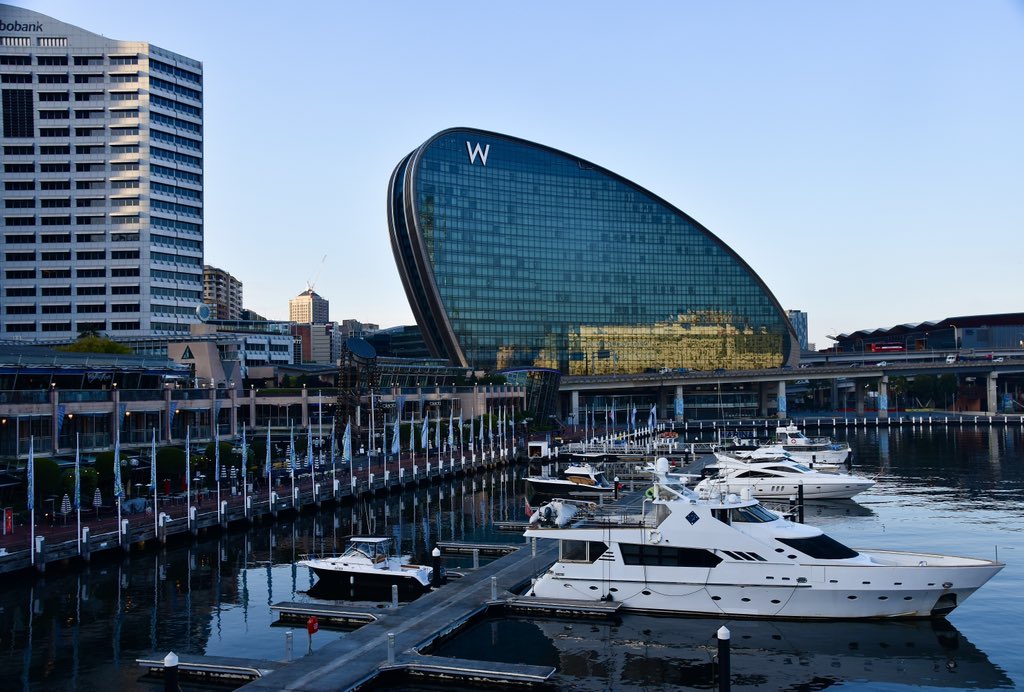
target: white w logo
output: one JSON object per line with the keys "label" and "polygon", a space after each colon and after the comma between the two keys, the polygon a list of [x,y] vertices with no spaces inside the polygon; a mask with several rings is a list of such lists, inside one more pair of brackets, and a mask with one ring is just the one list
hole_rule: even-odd
{"label": "white w logo", "polygon": [[485,145],[482,150],[479,143],[476,143],[475,147],[468,141],[466,141],[466,145],[471,165],[475,163],[477,157],[479,156],[483,166],[486,166],[489,152],[489,144]]}

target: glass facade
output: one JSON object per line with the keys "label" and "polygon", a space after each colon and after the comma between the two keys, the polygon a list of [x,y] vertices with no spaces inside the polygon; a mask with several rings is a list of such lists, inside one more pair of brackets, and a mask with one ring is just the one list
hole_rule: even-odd
{"label": "glass facade", "polygon": [[738,369],[777,367],[797,359],[796,336],[783,310],[769,290],[740,257],[699,223],[653,194],[603,168],[554,149],[499,134],[469,129],[452,129],[436,135],[402,161],[392,175],[389,193],[389,221],[393,250],[412,307],[431,353],[462,365],[489,371],[543,368],[569,375],[639,373],[655,368]]}

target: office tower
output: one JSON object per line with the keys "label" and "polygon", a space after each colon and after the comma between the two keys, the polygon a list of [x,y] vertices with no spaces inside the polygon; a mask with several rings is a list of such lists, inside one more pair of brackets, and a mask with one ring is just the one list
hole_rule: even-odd
{"label": "office tower", "polygon": [[323,298],[312,289],[308,289],[289,301],[289,321],[297,323],[306,323],[323,324],[329,322],[329,301]]}
{"label": "office tower", "polygon": [[211,309],[212,313],[211,318],[219,320],[241,320],[243,308],[243,284],[229,273],[221,269],[205,264],[203,268],[204,292],[204,301]]}
{"label": "office tower", "polygon": [[200,62],[144,42],[113,40],[26,9],[0,4],[0,84],[2,88],[3,204],[3,251],[0,262],[3,290],[0,299],[0,338],[39,341],[68,341],[85,331],[103,332],[114,339],[187,333],[203,297],[203,70]]}

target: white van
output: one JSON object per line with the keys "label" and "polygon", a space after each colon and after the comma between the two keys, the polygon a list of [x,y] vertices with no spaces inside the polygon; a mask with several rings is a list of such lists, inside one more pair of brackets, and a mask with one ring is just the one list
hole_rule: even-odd
{"label": "white van", "polygon": [[953,364],[957,362],[957,356],[953,354],[951,354],[946,356],[946,361],[944,361],[948,364]]}

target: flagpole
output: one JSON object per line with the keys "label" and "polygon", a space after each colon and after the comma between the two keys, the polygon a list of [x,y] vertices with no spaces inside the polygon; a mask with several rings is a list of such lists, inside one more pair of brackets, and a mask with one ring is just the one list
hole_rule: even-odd
{"label": "flagpole", "polygon": [[30,524],[30,562],[34,567],[35,563],[35,513],[34,490],[34,436],[30,436],[30,443],[28,460],[27,464],[28,490],[28,502],[31,513]]}
{"label": "flagpole", "polygon": [[265,469],[267,477],[268,489],[268,511],[273,512],[272,485],[271,445],[270,430],[270,420],[268,419],[267,424],[265,452]]}
{"label": "flagpole", "polygon": [[[156,445],[155,428],[152,428],[151,458],[151,480],[153,487],[153,496],[154,500],[153,505],[154,524],[155,536],[158,535],[159,524],[157,507],[158,499],[157,480],[156,461]],[[76,463],[77,466],[77,458]]]}
{"label": "flagpole", "polygon": [[186,466],[186,510],[187,526],[191,531],[191,482],[190,459],[190,425],[186,425],[186,448],[185,452]]}
{"label": "flagpole", "polygon": [[246,425],[243,421],[242,446],[242,470],[243,492],[243,513],[247,520],[249,516],[247,497],[247,450],[246,429]]}
{"label": "flagpole", "polygon": [[221,510],[221,493],[220,470],[220,457],[219,434],[219,426],[215,420],[214,425],[215,461],[215,480],[217,488],[217,509],[218,525],[222,522]]}
{"label": "flagpole", "polygon": [[76,432],[76,446],[75,469],[75,493],[77,520],[77,541],[79,554],[81,554],[81,503],[80,494],[81,490],[80,485],[80,456],[79,433]]}
{"label": "flagpole", "polygon": [[120,487],[120,423],[121,425],[120,416],[118,416],[116,432],[114,461],[115,479],[115,495],[117,506],[117,522],[119,541],[123,546],[123,541],[121,517],[121,493],[123,492]]}
{"label": "flagpole", "polygon": [[296,500],[295,485],[295,473],[296,455],[294,433],[294,429],[290,423],[290,436],[289,440],[290,444],[289,455],[289,462],[291,481],[291,507],[295,509]]}

